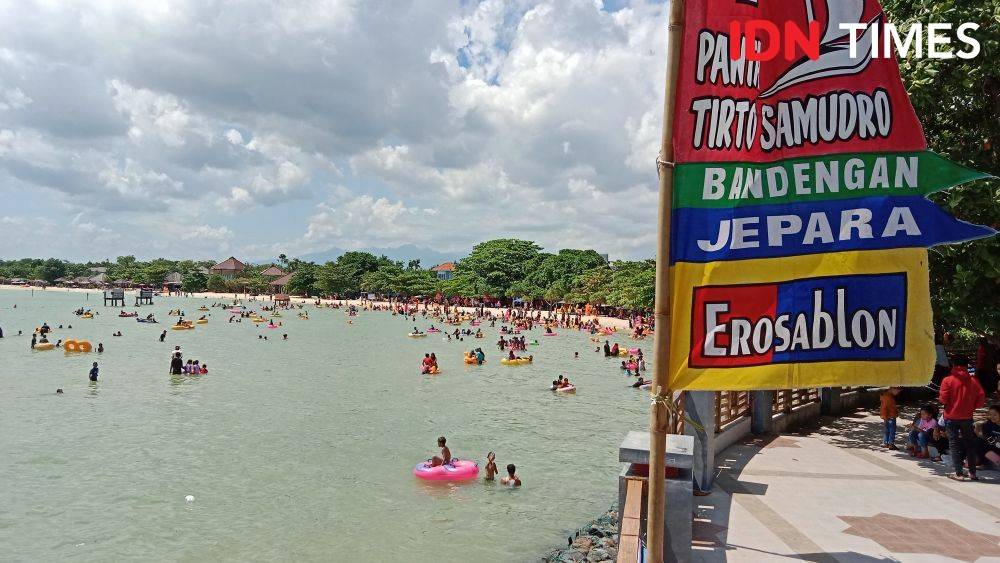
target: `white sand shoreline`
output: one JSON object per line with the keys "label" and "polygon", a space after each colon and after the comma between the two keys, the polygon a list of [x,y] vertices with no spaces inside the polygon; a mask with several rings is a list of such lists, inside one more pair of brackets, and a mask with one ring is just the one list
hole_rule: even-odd
{"label": "white sand shoreline", "polygon": [[[74,288],[50,286],[46,288],[4,284],[0,284],[0,290],[33,291],[48,293],[75,293],[94,294],[99,298],[103,298],[103,290],[90,288]],[[185,297],[231,301],[235,299],[247,302],[252,296],[241,294],[210,292],[184,294]],[[603,326],[629,330],[628,320],[611,317],[592,315],[582,315],[583,321],[595,319]],[[384,306],[390,306],[390,301],[345,300],[319,299],[324,304],[342,303],[350,305],[362,306],[366,304]],[[306,304],[314,304],[318,298],[289,296],[292,303]],[[475,307],[457,306],[449,306],[450,309],[465,313],[475,311]],[[506,308],[485,307],[495,315],[501,315]],[[271,300],[264,296],[258,296],[254,302],[266,303]],[[126,295],[134,295],[136,290],[126,290]],[[158,298],[169,298],[174,296],[162,295]],[[529,310],[529,314],[534,314],[536,310]],[[126,309],[130,308],[126,299]],[[547,312],[542,310],[543,315]]]}

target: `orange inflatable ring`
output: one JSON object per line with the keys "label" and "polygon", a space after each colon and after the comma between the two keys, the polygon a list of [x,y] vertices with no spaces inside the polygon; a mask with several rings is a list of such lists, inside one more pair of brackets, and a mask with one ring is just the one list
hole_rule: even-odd
{"label": "orange inflatable ring", "polygon": [[72,339],[64,341],[63,346],[65,352],[79,352],[80,350],[79,345],[77,341]]}
{"label": "orange inflatable ring", "polygon": [[78,351],[88,353],[92,351],[92,344],[88,341],[80,341],[76,343],[80,350]]}

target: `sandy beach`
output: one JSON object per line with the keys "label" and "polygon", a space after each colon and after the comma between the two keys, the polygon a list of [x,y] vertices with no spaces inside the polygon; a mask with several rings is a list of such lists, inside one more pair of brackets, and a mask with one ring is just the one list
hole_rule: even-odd
{"label": "sandy beach", "polygon": [[[18,290],[27,292],[36,291],[50,293],[75,293],[92,294],[99,298],[103,297],[103,290],[87,288],[72,288],[51,286],[43,289],[38,287],[4,284],[0,284],[0,289],[7,290]],[[255,302],[263,302],[270,301],[267,296],[251,296],[247,294],[241,294],[210,292],[187,293],[185,296],[193,298],[224,300],[237,300]],[[603,326],[629,330],[628,320],[604,316],[584,315],[582,320],[587,321],[595,319]],[[324,305],[338,303],[362,307],[366,305],[389,306],[392,302],[386,301],[373,301],[357,299],[349,300],[319,299]],[[314,304],[318,298],[290,296],[290,302],[300,304]],[[474,312],[477,308],[460,306],[451,308],[463,313]],[[494,307],[486,307],[495,315],[500,315],[506,309]],[[136,290],[126,290],[126,295],[134,295]],[[529,314],[534,314],[537,310],[529,310]],[[540,313],[546,314],[547,310]]]}

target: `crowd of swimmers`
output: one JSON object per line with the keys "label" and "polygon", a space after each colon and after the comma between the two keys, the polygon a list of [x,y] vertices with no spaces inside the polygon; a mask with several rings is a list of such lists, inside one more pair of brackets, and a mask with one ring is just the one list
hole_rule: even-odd
{"label": "crowd of swimmers", "polygon": [[[522,351],[526,350],[527,343],[526,342],[526,337],[522,336],[520,337],[516,336],[506,339],[502,336],[497,343],[498,349],[502,351],[505,350]],[[532,343],[537,345],[537,340]]]}
{"label": "crowd of swimmers", "polygon": [[207,364],[204,364],[197,360],[188,359],[186,363],[184,362],[183,353],[179,345],[175,347],[171,354],[169,373],[172,375],[202,375],[208,373],[208,369]]}

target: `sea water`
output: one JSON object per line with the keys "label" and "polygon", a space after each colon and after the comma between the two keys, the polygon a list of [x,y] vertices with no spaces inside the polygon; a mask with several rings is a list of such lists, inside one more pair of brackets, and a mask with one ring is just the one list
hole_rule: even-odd
{"label": "sea water", "polygon": [[[563,330],[554,338],[526,332],[535,363],[529,366],[501,366],[497,329],[481,326],[487,338],[445,343],[440,333],[416,340],[405,337],[415,323],[383,312],[364,312],[350,320],[343,311],[304,306],[310,321],[284,311],[279,329],[232,322],[222,309],[210,309],[210,322],[191,331],[172,331],[168,310],[181,307],[191,320],[203,314],[195,309],[214,300],[157,297],[153,306],[125,308],[155,314],[161,324],[142,324],[102,305],[101,292],[0,291],[0,471],[0,559],[18,561],[259,561],[532,561],[565,542],[566,535],[607,508],[617,496],[617,446],[627,431],[647,426],[648,396],[630,387],[618,368],[620,360],[603,358],[585,333]],[[445,434],[454,456],[485,462],[486,453],[495,450],[502,475],[507,463],[515,463],[525,486],[515,490],[479,481],[450,484],[428,484],[412,476],[413,465],[437,452],[436,439]],[[30,351],[30,333],[44,322],[55,328],[50,340],[74,338],[104,343],[105,353],[71,354]],[[176,344],[188,358],[209,364],[207,376],[169,376],[169,354]],[[547,389],[560,373],[569,376],[579,389],[577,395],[558,396]],[[443,373],[434,377],[418,374],[424,352],[436,352]],[[481,346],[488,357],[484,366],[465,366],[461,352]],[[91,321],[72,315],[79,306],[101,312]],[[87,374],[93,361],[100,363],[100,380],[92,385]],[[423,331],[432,323],[419,318],[417,324]]]}

